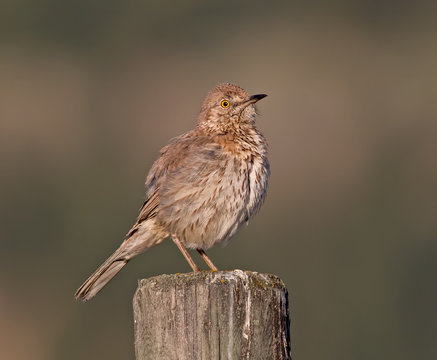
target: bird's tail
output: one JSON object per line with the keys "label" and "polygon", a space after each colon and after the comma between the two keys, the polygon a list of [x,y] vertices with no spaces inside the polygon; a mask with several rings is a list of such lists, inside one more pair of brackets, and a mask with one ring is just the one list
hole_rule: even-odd
{"label": "bird's tail", "polygon": [[75,298],[80,300],[86,301],[92,298],[126,265],[130,258],[126,257],[124,249],[120,247],[82,284],[75,294]]}
{"label": "bird's tail", "polygon": [[169,234],[154,222],[153,218],[136,224],[128,234],[127,237],[117,250],[87,279],[75,293],[75,298],[86,301],[92,298],[127,264],[130,259],[152,247],[162,242]]}

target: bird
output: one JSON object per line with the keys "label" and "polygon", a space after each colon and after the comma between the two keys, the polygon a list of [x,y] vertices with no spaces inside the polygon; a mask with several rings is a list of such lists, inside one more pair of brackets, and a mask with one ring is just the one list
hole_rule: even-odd
{"label": "bird", "polygon": [[249,95],[243,88],[230,83],[224,83],[216,86],[209,91],[202,105],[196,126],[192,130],[170,140],[169,144],[162,148],[159,156],[152,166],[146,178],[146,200],[141,208],[136,222],[126,235],[125,239],[116,251],[81,285],[75,294],[75,298],[86,301],[92,298],[134,257],[170,237],[177,246],[194,272],[200,271],[186,249],[196,249],[212,271],[219,270],[204,252],[218,243],[226,244],[229,240],[259,209],[265,199],[270,172],[266,140],[255,124],[256,111],[255,104],[268,95],[264,94]]}

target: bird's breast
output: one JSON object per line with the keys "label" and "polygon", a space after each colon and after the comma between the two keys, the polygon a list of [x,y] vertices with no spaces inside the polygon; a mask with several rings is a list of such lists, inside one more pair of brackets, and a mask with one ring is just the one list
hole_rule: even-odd
{"label": "bird's breast", "polygon": [[245,224],[261,204],[267,187],[268,169],[268,162],[260,157],[253,157],[243,158],[229,154],[220,158],[214,166],[206,165],[202,168],[196,168],[197,176],[191,176],[190,181],[181,182],[178,178],[178,191],[173,193],[167,192],[167,198],[161,201],[160,217],[170,233],[176,234],[186,247],[207,249],[219,242],[225,242],[244,224]]}

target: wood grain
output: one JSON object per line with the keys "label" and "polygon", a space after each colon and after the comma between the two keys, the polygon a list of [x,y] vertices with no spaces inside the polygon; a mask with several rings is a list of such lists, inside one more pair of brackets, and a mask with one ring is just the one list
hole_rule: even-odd
{"label": "wood grain", "polygon": [[238,270],[233,271],[205,272],[183,274],[163,275],[139,281],[139,285],[134,297],[135,343],[137,360],[170,360],[255,359],[266,360],[291,359],[290,350],[288,300],[288,293],[282,281],[274,275]]}

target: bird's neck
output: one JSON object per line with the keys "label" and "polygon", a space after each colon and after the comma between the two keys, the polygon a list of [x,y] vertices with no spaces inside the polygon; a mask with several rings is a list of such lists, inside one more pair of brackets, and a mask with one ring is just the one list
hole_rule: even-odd
{"label": "bird's neck", "polygon": [[196,132],[205,136],[211,137],[214,141],[218,143],[228,150],[233,153],[237,152],[241,154],[246,153],[262,157],[266,156],[267,150],[267,144],[264,137],[255,126],[253,123],[245,123],[238,126],[227,126],[223,128],[204,126],[201,124],[197,127]]}

